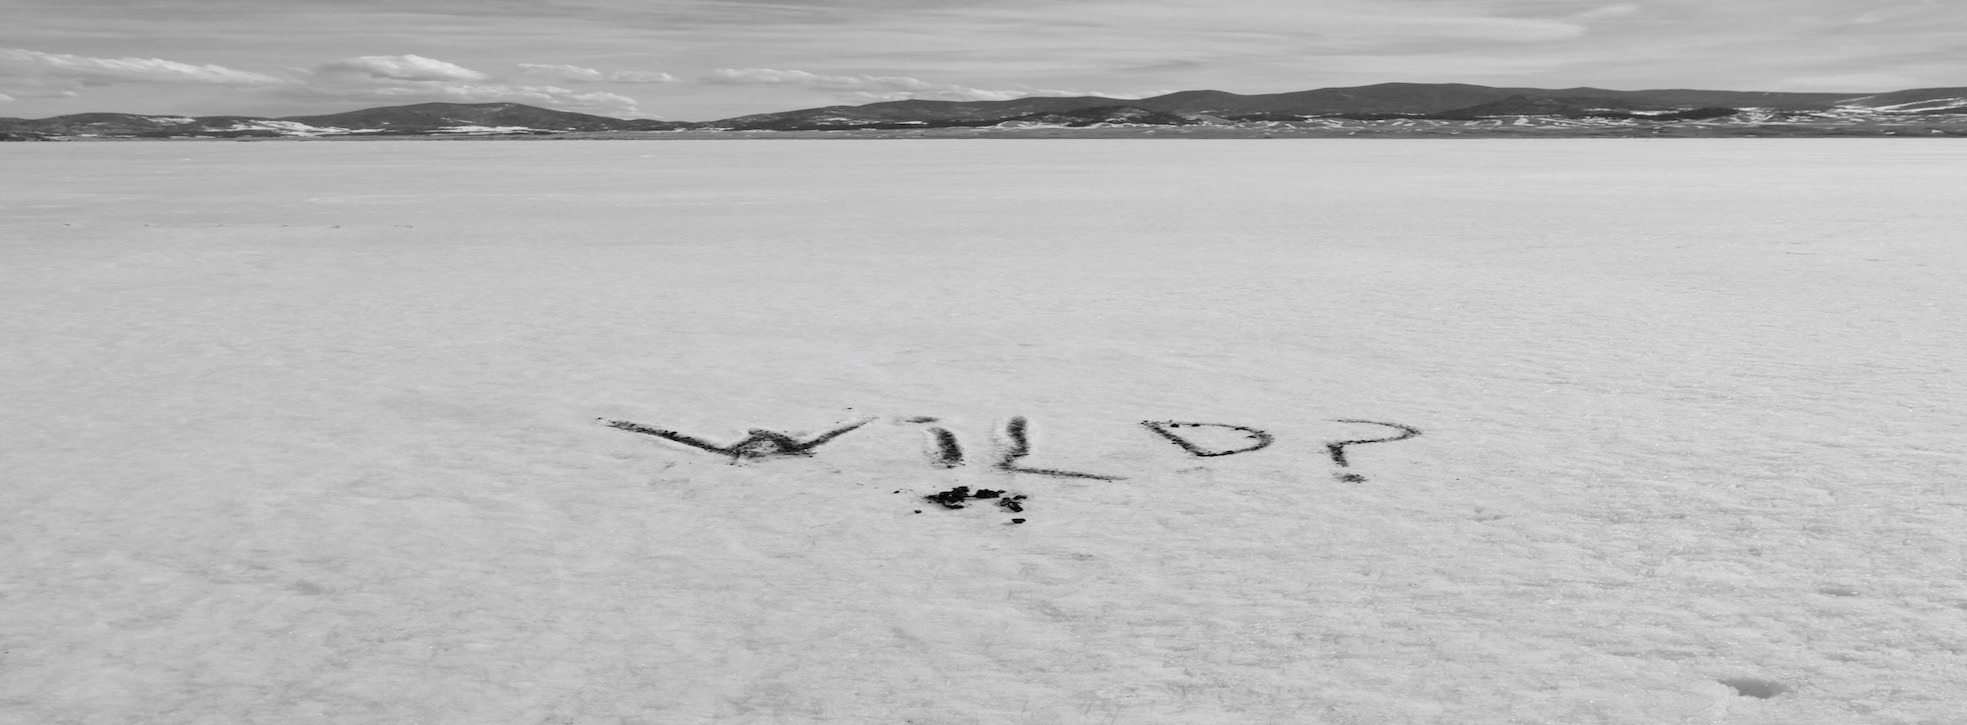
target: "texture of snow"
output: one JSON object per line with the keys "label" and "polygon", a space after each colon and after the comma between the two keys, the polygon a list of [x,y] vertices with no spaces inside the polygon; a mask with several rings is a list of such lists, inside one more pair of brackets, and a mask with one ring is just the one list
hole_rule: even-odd
{"label": "texture of snow", "polygon": [[351,133],[349,129],[338,127],[319,127],[298,122],[275,120],[236,121],[228,130],[267,130],[280,131],[283,135],[302,136],[332,135]]}
{"label": "texture of snow", "polygon": [[490,126],[465,124],[467,125],[450,126],[437,129],[436,133],[467,134],[493,134],[531,132],[536,130],[525,126]]}
{"label": "texture of snow", "polygon": [[[1006,141],[12,144],[0,149],[0,336],[0,583],[0,720],[27,723],[1552,723],[1958,723],[1967,708],[1967,511],[1963,353],[1967,147],[1936,140]],[[866,420],[808,455],[738,461],[605,423],[610,420],[735,444],[755,427],[807,437]],[[1262,431],[1272,445],[1232,456],[1195,456],[1141,422],[1213,423]],[[921,499],[959,485],[1024,494],[1022,513],[979,500],[957,511]],[[1164,426],[1213,451],[1258,440],[1232,428]],[[1327,445],[1391,435],[1386,425],[1413,426],[1419,437],[1347,446],[1342,469]],[[1028,420],[1029,456],[1003,461],[1016,417]],[[961,445],[965,466],[939,467],[941,439]]]}
{"label": "texture of snow", "polygon": [[1936,98],[1897,104],[1891,104],[1858,109],[1885,112],[1912,112],[1958,108],[1967,107],[1967,98]]}

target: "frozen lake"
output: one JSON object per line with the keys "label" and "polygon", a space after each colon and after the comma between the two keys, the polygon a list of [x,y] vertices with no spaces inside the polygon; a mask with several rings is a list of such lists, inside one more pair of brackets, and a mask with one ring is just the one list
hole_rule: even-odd
{"label": "frozen lake", "polygon": [[[917,723],[1622,723],[1957,723],[1967,709],[1967,252],[1967,145],[1937,140],[316,142],[7,144],[0,149],[0,401],[0,720],[40,723]],[[960,486],[1006,493],[948,508],[922,498]]]}

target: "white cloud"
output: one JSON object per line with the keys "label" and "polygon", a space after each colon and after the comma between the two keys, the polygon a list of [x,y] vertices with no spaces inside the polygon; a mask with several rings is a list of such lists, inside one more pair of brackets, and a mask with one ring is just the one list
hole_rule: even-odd
{"label": "white cloud", "polygon": [[0,49],[0,74],[33,78],[62,78],[78,80],[90,85],[105,85],[119,83],[180,83],[244,87],[263,87],[283,85],[292,81],[268,75],[210,64],[197,65],[154,58],[107,58],[47,53],[21,49]]}
{"label": "white cloud", "polygon": [[[564,110],[622,117],[646,117],[633,98],[613,93],[580,91],[549,84],[507,83],[487,74],[444,61],[416,55],[364,56],[335,60],[309,71],[295,69],[290,79],[213,65],[196,65],[160,59],[94,57],[47,53],[21,49],[0,49],[0,88],[9,102],[32,98],[71,98],[88,86],[149,83],[200,84],[269,91],[281,97],[313,101],[405,103],[436,101],[466,103],[511,102],[547,106]],[[655,77],[626,71],[621,82],[656,82]]]}
{"label": "white cloud", "polygon": [[734,69],[724,67],[698,78],[699,83],[714,85],[768,85],[787,86],[838,94],[862,100],[901,100],[912,99],[966,101],[999,101],[1034,96],[1069,96],[1106,94],[1031,88],[1004,90],[983,89],[951,84],[935,83],[907,76],[844,75],[817,74],[805,71],[756,68]]}
{"label": "white cloud", "polygon": [[522,63],[517,64],[526,75],[548,77],[571,82],[604,82],[608,76],[600,70],[571,65]]}
{"label": "white cloud", "polygon": [[0,93],[0,102],[12,102],[17,100],[12,96],[4,93]]}
{"label": "white cloud", "polygon": [[518,65],[526,75],[577,83],[669,83],[681,81],[677,77],[667,73],[648,71],[619,71],[608,73],[595,69],[572,65],[522,63]]}
{"label": "white cloud", "polygon": [[443,61],[410,54],[393,56],[361,56],[334,61],[318,67],[315,72],[321,76],[364,78],[404,81],[479,82],[491,80],[489,75]]}
{"label": "white cloud", "polygon": [[80,95],[77,89],[84,87],[83,81],[72,78],[30,77],[17,76],[8,78],[4,73],[0,73],[0,90],[15,100],[36,99],[74,98]]}
{"label": "white cloud", "polygon": [[320,84],[294,89],[287,95],[314,100],[338,100],[354,102],[381,102],[402,104],[422,102],[477,103],[500,102],[521,103],[577,112],[620,117],[650,117],[640,111],[634,99],[618,94],[602,92],[585,92],[549,85],[538,86],[497,83],[453,83],[424,81],[382,85],[356,86]]}
{"label": "white cloud", "polygon": [[608,76],[609,82],[624,83],[665,83],[680,82],[681,79],[668,73],[651,71],[616,71]]}
{"label": "white cloud", "polygon": [[[474,103],[505,102],[544,106],[562,110],[618,117],[650,117],[638,109],[635,99],[615,93],[580,91],[549,84],[508,83],[482,72],[440,60],[409,54],[393,56],[364,56],[333,61],[315,68],[304,84],[283,90],[284,95],[299,99],[401,104],[420,102]],[[550,66],[538,64],[519,64],[529,74],[544,68],[548,75],[579,76],[584,69],[574,66]]]}
{"label": "white cloud", "polygon": [[1607,19],[1628,16],[1637,13],[1640,9],[1638,5],[1629,2],[1603,6],[1580,12],[1569,17],[1573,20],[1587,21]]}
{"label": "white cloud", "polygon": [[817,74],[805,71],[756,68],[733,69],[726,68],[713,71],[698,79],[702,83],[716,85],[767,85],[788,86],[834,93],[907,98],[935,98],[943,100],[1006,100],[1030,95],[1024,92],[986,90],[950,84],[937,84],[906,76],[842,75]]}
{"label": "white cloud", "polygon": [[1852,73],[1786,78],[1767,85],[1772,89],[1811,92],[1860,92],[1869,93],[1917,87],[1921,85],[1918,79],[1895,73],[1885,72],[1881,73]]}

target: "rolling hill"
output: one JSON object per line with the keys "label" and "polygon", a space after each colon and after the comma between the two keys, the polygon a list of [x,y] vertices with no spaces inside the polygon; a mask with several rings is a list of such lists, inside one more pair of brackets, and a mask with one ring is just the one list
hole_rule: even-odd
{"label": "rolling hill", "polygon": [[1388,83],[1251,96],[1215,90],[1183,91],[1135,100],[1101,96],[1031,97],[1000,101],[909,100],[831,106],[743,116],[701,123],[612,118],[511,103],[426,103],[320,115],[271,118],[244,116],[191,117],[87,112],[36,120],[0,117],[0,140],[86,138],[532,135],[677,131],[807,131],[952,128],[1068,128],[1132,126],[1338,127],[1352,125],[1381,132],[1452,126],[1595,126],[1650,130],[1669,123],[1697,123],[1708,127],[1789,124],[1788,133],[1808,125],[1829,134],[1898,123],[1956,124],[1967,134],[1967,87],[1912,89],[1881,93],[1795,93],[1669,89],[1624,91],[1587,87],[1561,89],[1503,88],[1464,84]]}

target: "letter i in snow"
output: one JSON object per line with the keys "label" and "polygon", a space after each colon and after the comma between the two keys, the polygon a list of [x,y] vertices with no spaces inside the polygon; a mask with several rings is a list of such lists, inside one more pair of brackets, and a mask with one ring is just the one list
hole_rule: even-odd
{"label": "letter i in snow", "polygon": [[936,445],[936,466],[944,468],[953,468],[964,464],[964,457],[962,449],[954,433],[947,429],[938,427],[929,429]]}
{"label": "letter i in snow", "polygon": [[[964,453],[961,445],[955,434],[947,428],[936,426],[928,429],[933,445],[931,453],[933,465],[942,468],[952,468],[964,465]],[[928,416],[918,416],[902,419],[901,422],[923,424],[940,422],[939,418]]]}

